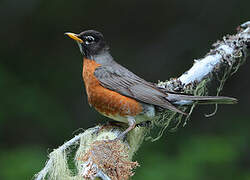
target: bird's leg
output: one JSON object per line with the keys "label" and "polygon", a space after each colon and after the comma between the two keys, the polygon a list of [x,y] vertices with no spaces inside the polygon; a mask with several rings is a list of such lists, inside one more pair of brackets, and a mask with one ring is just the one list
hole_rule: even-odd
{"label": "bird's leg", "polygon": [[116,140],[121,140],[125,137],[128,132],[135,128],[136,124],[136,122],[134,118],[135,117],[128,116],[128,123],[129,127],[123,132],[117,136]]}

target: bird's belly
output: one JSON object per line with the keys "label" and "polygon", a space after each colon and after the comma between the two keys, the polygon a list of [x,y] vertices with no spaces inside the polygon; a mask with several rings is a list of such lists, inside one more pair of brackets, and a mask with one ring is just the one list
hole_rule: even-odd
{"label": "bird's belly", "polygon": [[135,100],[131,98],[122,95],[118,93],[102,87],[103,86],[97,86],[94,88],[92,88],[87,91],[88,95],[88,100],[91,105],[98,111],[103,114],[107,116],[122,116],[120,117],[127,116],[135,116],[142,112],[143,108],[141,104]]}
{"label": "bird's belly", "polygon": [[[135,119],[136,123],[136,124],[147,121],[152,121],[156,117],[155,114],[155,107],[152,105],[148,105],[143,103],[141,104],[143,107],[143,111],[140,113],[134,116],[131,116]],[[102,114],[107,117],[116,121],[122,122],[124,123],[128,123],[128,117],[130,116],[122,116],[118,114],[106,114],[99,111]]]}

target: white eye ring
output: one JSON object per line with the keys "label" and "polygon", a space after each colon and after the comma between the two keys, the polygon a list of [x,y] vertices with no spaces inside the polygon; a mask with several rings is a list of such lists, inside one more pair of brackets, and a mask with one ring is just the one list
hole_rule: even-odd
{"label": "white eye ring", "polygon": [[85,43],[88,44],[92,43],[95,39],[93,38],[95,37],[90,36],[86,36],[86,40]]}

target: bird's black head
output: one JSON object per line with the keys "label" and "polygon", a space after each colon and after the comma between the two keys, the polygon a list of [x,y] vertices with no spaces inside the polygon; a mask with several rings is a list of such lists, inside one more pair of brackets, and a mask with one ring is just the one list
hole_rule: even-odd
{"label": "bird's black head", "polygon": [[88,31],[84,31],[78,34],[70,33],[64,33],[76,41],[79,47],[82,54],[87,58],[91,58],[94,56],[104,52],[108,50],[109,49],[105,41],[103,36],[100,32],[93,30],[86,30]]}

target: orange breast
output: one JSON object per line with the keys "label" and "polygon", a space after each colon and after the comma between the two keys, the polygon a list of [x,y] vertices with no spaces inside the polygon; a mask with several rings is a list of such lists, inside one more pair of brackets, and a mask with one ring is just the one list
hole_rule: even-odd
{"label": "orange breast", "polygon": [[133,99],[122,95],[114,91],[112,91],[101,86],[94,74],[95,69],[101,65],[97,63],[93,60],[87,59],[84,58],[83,69],[83,78],[85,85],[85,87],[87,92],[88,100],[89,104],[93,106],[99,112],[109,116],[110,115],[116,115],[125,116],[127,115],[134,116],[142,112],[142,107],[140,103]]}

